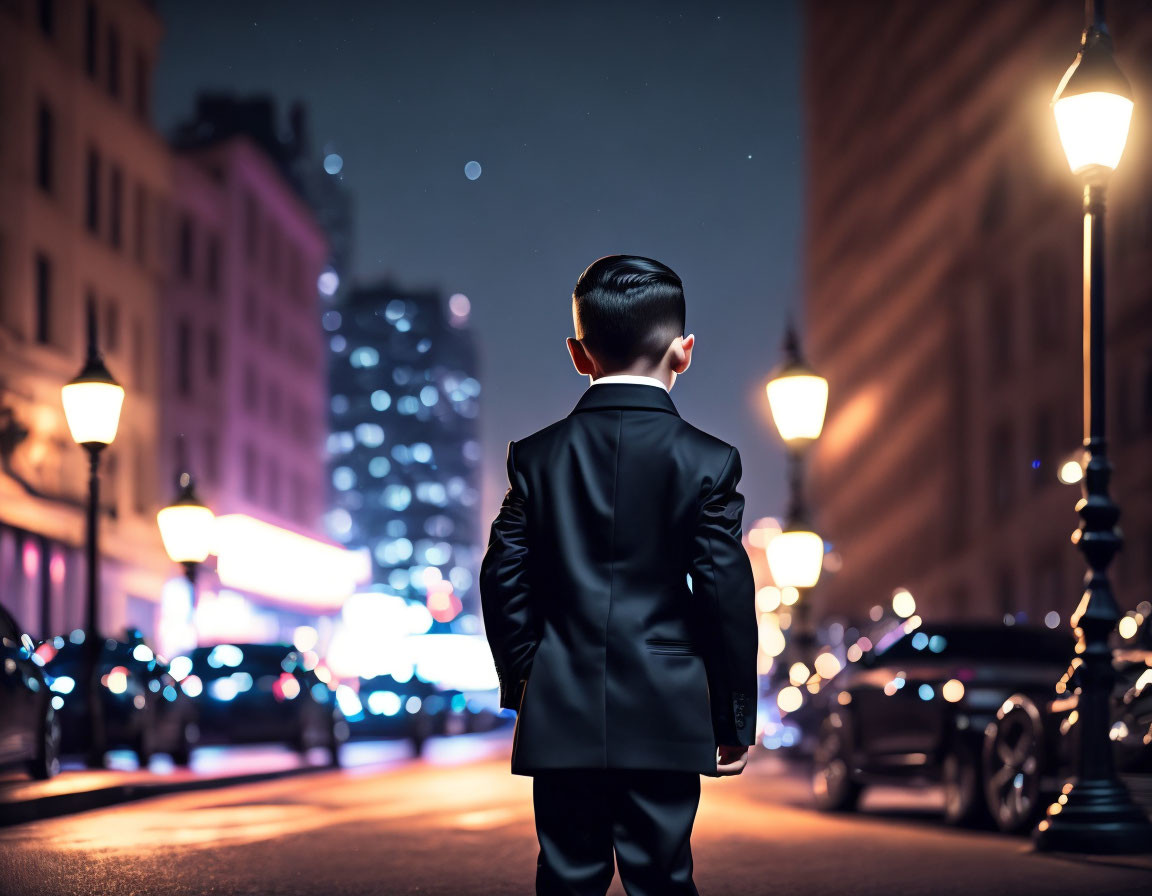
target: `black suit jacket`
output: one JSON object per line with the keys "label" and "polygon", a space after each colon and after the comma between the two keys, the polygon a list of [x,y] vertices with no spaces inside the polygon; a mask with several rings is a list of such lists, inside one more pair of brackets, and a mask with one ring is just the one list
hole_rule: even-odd
{"label": "black suit jacket", "polygon": [[548,769],[621,768],[714,772],[717,744],[753,744],[755,734],[757,627],[751,566],[740,539],[743,498],[736,489],[742,468],[736,449],[682,421],[668,393],[652,385],[611,383],[591,386],[568,417],[508,447],[509,488],[492,529],[479,580],[486,632],[501,682],[501,704],[519,711],[512,758],[513,772],[527,774]]}

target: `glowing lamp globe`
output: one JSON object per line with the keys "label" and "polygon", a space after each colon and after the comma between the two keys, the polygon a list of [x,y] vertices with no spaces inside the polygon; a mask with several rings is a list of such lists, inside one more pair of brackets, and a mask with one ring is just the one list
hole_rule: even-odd
{"label": "glowing lamp globe", "polygon": [[181,489],[175,501],[158,512],[157,520],[165,550],[173,562],[183,564],[204,562],[211,552],[213,542],[215,517],[212,511],[199,500],[193,488],[191,475],[184,473],[180,479]]}
{"label": "glowing lamp globe", "polygon": [[73,440],[83,446],[102,447],[112,443],[116,435],[125,393],[123,388],[114,379],[100,357],[96,355],[91,357],[77,376],[62,388],[61,397],[66,418]]}
{"label": "glowing lamp globe", "polygon": [[767,561],[774,581],[777,587],[809,588],[815,585],[819,578],[824,557],[824,542],[818,534],[804,530],[792,530],[779,533],[768,542],[766,549]]}
{"label": "glowing lamp globe", "polygon": [[1076,174],[1110,173],[1119,163],[1126,143],[1133,110],[1133,102],[1130,84],[1113,59],[1111,41],[1106,31],[1091,26],[1084,34],[1080,52],[1063,77],[1052,102],[1058,133],[1072,172]]}
{"label": "glowing lamp globe", "polygon": [[790,443],[818,438],[822,430],[829,393],[827,380],[809,371],[794,368],[782,372],[767,383],[766,391],[774,422],[783,440]]}

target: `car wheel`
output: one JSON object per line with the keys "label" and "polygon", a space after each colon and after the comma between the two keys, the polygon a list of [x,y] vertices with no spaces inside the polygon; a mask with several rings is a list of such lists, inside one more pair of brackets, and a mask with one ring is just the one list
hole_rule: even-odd
{"label": "car wheel", "polygon": [[951,825],[975,825],[985,820],[987,813],[981,786],[981,769],[974,750],[966,742],[957,742],[952,745],[944,757],[942,771],[945,806],[945,820]]}
{"label": "car wheel", "polygon": [[339,768],[341,765],[340,751],[341,741],[337,731],[337,723],[334,719],[329,726],[327,737],[327,744],[326,749],[329,755],[329,766],[333,768]]}
{"label": "car wheel", "polygon": [[148,723],[144,723],[137,735],[132,749],[135,753],[141,770],[146,770],[155,751],[154,744],[154,739],[150,730]]}
{"label": "car wheel", "polygon": [[45,780],[54,776],[60,771],[60,747],[61,737],[60,722],[54,711],[49,709],[44,718],[38,739],[36,755],[28,763],[28,772],[34,779]]}
{"label": "car wheel", "polygon": [[1000,830],[1010,833],[1019,833],[1031,828],[1038,818],[1043,803],[1040,792],[1041,771],[1041,753],[1044,743],[1042,722],[1038,708],[1025,696],[1016,696],[1009,699],[997,714],[997,719],[986,730],[983,753],[983,772],[986,803],[995,823]]}
{"label": "car wheel", "polygon": [[833,715],[825,719],[821,725],[813,758],[812,791],[817,807],[825,811],[843,812],[856,810],[863,788],[852,776],[850,761],[850,748],[845,721],[841,715]]}
{"label": "car wheel", "polygon": [[182,767],[186,767],[190,764],[191,758],[191,746],[187,726],[182,726],[179,738],[176,744],[170,754],[173,762],[176,766]]}

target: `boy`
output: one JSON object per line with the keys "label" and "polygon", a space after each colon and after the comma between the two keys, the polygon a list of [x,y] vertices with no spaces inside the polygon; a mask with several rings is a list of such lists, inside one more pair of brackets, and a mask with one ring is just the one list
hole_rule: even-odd
{"label": "boy", "polygon": [[501,705],[518,711],[512,754],[512,772],[531,776],[539,846],[536,894],[603,894],[613,877],[613,851],[629,896],[695,895],[689,839],[700,795],[699,774],[739,775],[755,735],[757,629],[752,572],[740,535],[743,498],[736,490],[742,467],[736,449],[682,421],[667,392],[690,365],[695,336],[684,335],[685,305],[682,282],[670,268],[649,258],[618,255],[598,259],[581,274],[572,296],[576,337],[566,340],[576,370],[593,382],[568,417],[508,447],[509,488],[494,524],[479,578],[484,620],[500,681]]}

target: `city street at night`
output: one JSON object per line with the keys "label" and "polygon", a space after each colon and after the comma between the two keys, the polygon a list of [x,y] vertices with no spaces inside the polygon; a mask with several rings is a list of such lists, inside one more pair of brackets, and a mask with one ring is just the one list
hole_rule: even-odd
{"label": "city street at night", "polygon": [[0,896],[700,896],[1152,896],[1152,0],[751,0],[473,3],[469,0],[0,0],[0,618]]}
{"label": "city street at night", "polygon": [[[481,744],[429,750],[429,761],[313,774],[271,782],[161,798],[0,830],[0,866],[5,869],[3,892],[9,896],[71,894],[333,894],[440,894],[444,896],[531,893],[536,846],[532,822],[529,779],[511,776],[500,745]],[[702,894],[855,894],[913,894],[1106,893],[1115,895],[1147,893],[1152,867],[1148,859],[1068,857],[1033,853],[1026,839],[948,828],[936,817],[936,793],[879,790],[866,798],[859,816],[829,816],[810,809],[805,781],[762,754],[742,778],[706,781],[694,841],[697,882]],[[624,893],[617,878],[610,893]]]}

